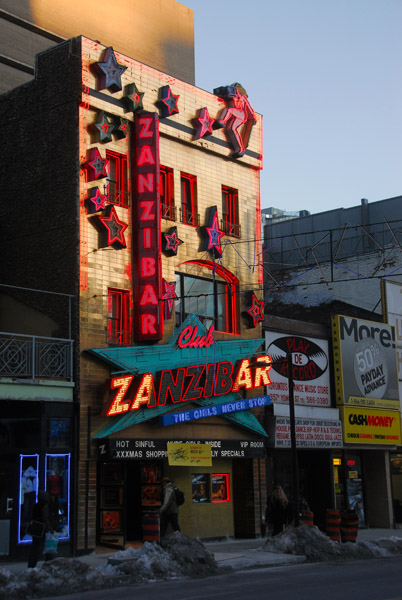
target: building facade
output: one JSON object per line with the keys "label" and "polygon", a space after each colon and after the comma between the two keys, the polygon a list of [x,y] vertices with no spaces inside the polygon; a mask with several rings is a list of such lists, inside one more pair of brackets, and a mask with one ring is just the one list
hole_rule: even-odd
{"label": "building facade", "polygon": [[[24,280],[26,286],[42,286],[73,295],[71,336],[74,341],[74,401],[79,408],[79,423],[71,467],[72,552],[85,552],[99,543],[117,547],[146,538],[160,503],[160,477],[170,476],[186,494],[180,518],[183,533],[198,538],[259,535],[265,500],[265,415],[270,366],[264,360],[262,272],[256,257],[261,253],[259,175],[262,164],[262,118],[253,110],[244,88],[238,83],[222,86],[210,94],[85,37],[72,39],[38,55],[35,80],[2,96],[2,108],[7,114],[9,141],[5,171],[14,208],[3,206],[5,254],[12,260],[13,270],[2,266],[1,278],[13,286]],[[18,243],[12,244],[11,229],[18,228]],[[56,321],[61,318],[56,306],[50,311]],[[15,169],[16,162],[23,165],[23,174]]]}
{"label": "building facade", "polygon": [[[265,289],[267,337],[276,329],[275,318],[293,328],[289,316],[296,320],[299,331],[306,333],[313,327],[321,327],[323,337],[327,339],[329,353],[325,362],[323,352],[316,348],[313,359],[310,346],[299,360],[307,366],[312,360],[330,369],[329,406],[338,411],[342,426],[342,442],[331,450],[327,462],[328,501],[332,498],[332,504],[326,508],[353,509],[358,512],[360,526],[391,527],[400,520],[400,448],[401,440],[400,397],[400,319],[398,305],[400,279],[401,197],[370,203],[363,198],[360,206],[323,212],[265,226],[264,249]],[[311,406],[324,400],[311,395]],[[299,441],[300,455],[304,452],[301,436]],[[323,506],[317,508],[322,514],[319,522],[323,523]],[[316,381],[310,381],[309,390],[314,388]],[[300,397],[295,403],[304,404],[305,400]],[[294,364],[294,376],[299,374]],[[308,338],[306,343],[316,340]]]}

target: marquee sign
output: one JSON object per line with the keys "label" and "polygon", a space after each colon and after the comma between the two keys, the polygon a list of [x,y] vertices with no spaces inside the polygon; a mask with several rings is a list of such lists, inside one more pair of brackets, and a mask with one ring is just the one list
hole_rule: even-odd
{"label": "marquee sign", "polygon": [[[226,361],[201,364],[158,372],[155,376],[151,373],[144,373],[141,377],[136,377],[132,374],[113,378],[110,383],[110,390],[115,390],[112,399],[105,408],[104,413],[108,417],[137,410],[142,407],[151,407],[164,406],[167,402],[176,404],[184,402],[219,396],[234,392],[262,387],[270,384],[270,378],[268,373],[271,368],[271,360],[269,356],[260,356],[255,359],[255,364],[264,363],[264,366],[249,367],[252,361],[248,358],[241,360],[239,365]],[[245,410],[256,407],[251,405],[242,407]]]}
{"label": "marquee sign", "polygon": [[135,157],[133,161],[133,190],[135,198],[132,209],[133,249],[132,255],[134,290],[134,336],[136,341],[157,341],[161,339],[163,334],[163,314],[161,256],[161,227],[159,193],[159,172],[160,168],[159,153],[159,122],[156,114],[144,112],[136,116],[134,124],[133,153]]}

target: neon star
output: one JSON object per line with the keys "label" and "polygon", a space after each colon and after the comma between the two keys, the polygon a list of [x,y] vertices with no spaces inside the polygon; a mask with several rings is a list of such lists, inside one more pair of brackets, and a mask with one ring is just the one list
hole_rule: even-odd
{"label": "neon star", "polygon": [[125,138],[129,130],[129,121],[121,117],[115,117],[114,122],[114,129],[113,133],[120,139]]}
{"label": "neon star", "polygon": [[175,290],[176,282],[170,283],[163,279],[163,296],[162,296],[165,301],[165,320],[170,319],[172,314],[174,305],[174,301],[178,299]]}
{"label": "neon star", "polygon": [[208,248],[212,252],[220,257],[222,254],[222,249],[220,240],[224,235],[224,231],[220,230],[219,227],[218,214],[217,210],[215,210],[212,221],[212,225],[210,227],[206,227],[206,231],[209,237]]}
{"label": "neon star", "polygon": [[107,228],[108,234],[108,245],[110,246],[116,244],[116,243],[124,247],[126,247],[125,239],[123,234],[128,225],[125,223],[119,220],[114,206],[112,206],[110,210],[108,215],[104,216],[100,216],[99,219],[103,225]]}
{"label": "neon star", "polygon": [[179,113],[177,105],[180,96],[172,93],[170,86],[163,86],[159,91],[160,95],[160,99],[158,102],[161,108],[162,117],[167,117]]}
{"label": "neon star", "polygon": [[209,108],[205,107],[200,109],[199,116],[192,120],[196,130],[195,140],[211,135],[213,132],[213,128],[214,120],[209,115],[208,109]]}
{"label": "neon star", "polygon": [[173,227],[167,232],[162,234],[162,248],[165,253],[171,256],[176,255],[178,246],[184,242],[178,238],[177,233],[177,227]]}
{"label": "neon star", "polygon": [[126,112],[134,112],[138,111],[143,110],[143,100],[144,92],[140,92],[137,87],[135,83],[130,84],[125,86],[124,91],[124,96],[121,98],[125,106]]}
{"label": "neon star", "polygon": [[264,302],[263,300],[259,302],[253,292],[252,299],[252,305],[246,312],[249,314],[253,321],[253,325],[255,328],[259,321],[264,321]]}
{"label": "neon star", "polygon": [[89,160],[81,167],[87,170],[88,181],[91,181],[102,178],[107,177],[108,173],[108,169],[109,161],[101,158],[98,148],[91,148],[89,152]]}
{"label": "neon star", "polygon": [[105,209],[106,196],[101,194],[98,187],[95,187],[90,189],[90,194],[87,200],[88,212],[93,213]]}
{"label": "neon star", "polygon": [[127,68],[123,65],[118,64],[112,47],[108,47],[105,51],[103,59],[103,62],[98,62],[94,63],[94,68],[100,76],[99,79],[99,89],[108,89],[112,92],[122,90],[121,77]]}
{"label": "neon star", "polygon": [[99,116],[99,120],[93,125],[98,129],[99,135],[99,142],[108,142],[112,140],[112,133],[115,127],[111,122],[109,122],[108,118],[104,112],[105,111],[100,111]]}

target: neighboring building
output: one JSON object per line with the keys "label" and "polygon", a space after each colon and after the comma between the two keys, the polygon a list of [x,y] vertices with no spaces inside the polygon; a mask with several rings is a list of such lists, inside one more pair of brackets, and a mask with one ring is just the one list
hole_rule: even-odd
{"label": "neighboring building", "polygon": [[[0,97],[2,112],[6,117],[3,169],[10,201],[1,205],[3,247],[0,280],[12,285],[50,289],[73,295],[71,336],[74,340],[74,400],[80,411],[79,441],[72,459],[72,529],[76,534],[70,547],[61,545],[61,551],[84,552],[101,543],[122,548],[127,541],[152,538],[152,524],[159,501],[161,476],[171,476],[187,497],[179,518],[184,534],[200,538],[259,536],[265,501],[265,438],[264,419],[269,366],[264,363],[262,272],[255,259],[261,252],[259,183],[261,163],[262,118],[254,112],[240,83],[222,87],[211,94],[117,52],[87,38],[79,36],[37,55],[35,80]],[[49,300],[47,307],[56,323],[61,317],[60,310]],[[184,443],[180,447],[167,446],[168,441]]]}
{"label": "neighboring building", "polygon": [[144,2],[137,0],[116,0],[111,4],[109,0],[98,0],[95,4],[89,0],[72,1],[68,0],[60,0],[56,3],[50,0],[0,0],[0,94],[34,78],[35,58],[37,54],[67,39],[80,35],[84,35],[95,40],[99,39],[107,46],[115,45],[115,39],[119,39],[119,51],[129,56],[135,56],[137,60],[191,84],[195,84],[194,63],[194,36],[193,11],[174,0],[148,0]]}
{"label": "neighboring building", "polygon": [[[330,361],[333,365],[330,388],[332,410],[338,410],[342,421],[343,442],[341,448],[330,447],[327,451],[325,485],[327,501],[332,497],[332,506],[317,506],[320,513],[319,524],[323,522],[324,508],[358,509],[360,526],[391,527],[396,519],[401,520],[401,487],[400,457],[401,433],[398,382],[401,378],[400,350],[395,351],[402,337],[400,329],[400,311],[396,309],[399,289],[389,285],[400,282],[402,226],[400,215],[402,196],[369,204],[364,198],[361,205],[347,209],[338,209],[286,221],[265,225],[264,246],[265,299],[266,320],[264,324],[268,339],[279,332],[298,332],[300,348],[311,331],[321,327],[321,336],[327,339]],[[312,363],[323,364],[324,354],[317,349],[313,356],[305,341],[306,351],[293,353],[295,384],[297,379],[297,360],[304,365]],[[303,437],[299,436],[299,452],[302,463],[314,464],[314,449],[304,450]],[[389,284],[384,290],[390,305],[388,316],[383,304],[381,280]],[[312,412],[319,413],[320,398],[311,400]],[[307,417],[305,406],[295,406],[299,417]],[[278,461],[279,446],[276,440],[274,458]],[[309,389],[313,389],[317,381],[309,381]],[[323,480],[316,477],[316,482],[322,486]],[[316,505],[318,499],[306,498]],[[394,330],[382,320],[396,326]],[[295,404],[306,404],[300,398]],[[278,409],[274,401],[274,415]],[[305,458],[310,452],[311,460]],[[287,348],[282,346],[280,354]]]}

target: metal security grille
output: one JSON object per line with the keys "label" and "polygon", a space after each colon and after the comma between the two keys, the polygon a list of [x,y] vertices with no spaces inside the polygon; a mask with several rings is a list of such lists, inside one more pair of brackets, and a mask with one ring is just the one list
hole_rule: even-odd
{"label": "metal security grille", "polygon": [[20,335],[0,332],[0,377],[14,377],[34,379],[41,378],[62,379],[72,380],[72,341],[62,339]]}

